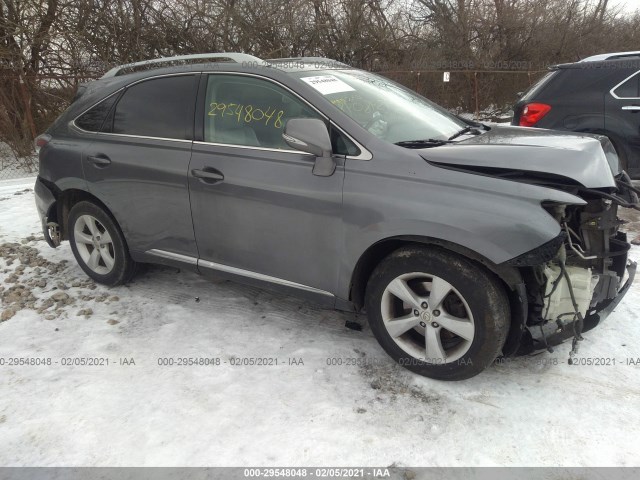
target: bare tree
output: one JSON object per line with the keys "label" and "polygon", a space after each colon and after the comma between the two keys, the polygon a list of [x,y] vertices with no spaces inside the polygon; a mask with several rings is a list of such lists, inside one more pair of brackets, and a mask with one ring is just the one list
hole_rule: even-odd
{"label": "bare tree", "polygon": [[[217,51],[241,51],[265,58],[297,56],[325,56],[357,66],[383,72],[452,108],[472,109],[477,105],[506,104],[550,64],[576,60],[595,53],[636,49],[640,41],[640,15],[623,15],[606,0],[291,0],[287,3],[271,0],[0,0],[0,141],[8,143],[19,156],[29,154],[33,140],[70,101],[79,83],[101,75],[113,65],[162,56]],[[445,88],[435,69],[458,71]],[[521,70],[511,75],[491,72]]]}

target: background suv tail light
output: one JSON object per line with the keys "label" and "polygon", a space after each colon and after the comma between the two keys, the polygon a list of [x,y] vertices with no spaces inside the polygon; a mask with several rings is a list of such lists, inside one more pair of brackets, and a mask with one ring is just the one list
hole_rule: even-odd
{"label": "background suv tail light", "polygon": [[525,126],[529,127],[533,126],[537,123],[551,110],[551,106],[546,104],[540,103],[529,103],[524,106],[519,122],[519,126]]}
{"label": "background suv tail light", "polygon": [[47,134],[43,134],[39,136],[34,140],[34,146],[36,154],[38,154],[41,148],[48,144],[52,137]]}

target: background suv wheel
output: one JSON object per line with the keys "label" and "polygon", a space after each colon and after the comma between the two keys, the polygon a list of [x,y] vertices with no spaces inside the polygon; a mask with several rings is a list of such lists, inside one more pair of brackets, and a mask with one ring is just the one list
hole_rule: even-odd
{"label": "background suv wheel", "polygon": [[100,207],[90,202],[83,201],[76,204],[69,213],[69,237],[72,250],[77,261],[86,274],[98,283],[113,286],[124,283],[132,277],[135,269],[135,263],[130,257],[126,243],[119,227],[109,214]]}
{"label": "background suv wheel", "polygon": [[417,247],[399,249],[382,261],[374,271],[367,286],[366,305],[370,325],[374,334],[385,351],[400,364],[419,374],[442,380],[460,380],[474,376],[491,364],[501,352],[509,327],[509,304],[502,285],[488,272],[465,258],[441,249],[429,249]]}

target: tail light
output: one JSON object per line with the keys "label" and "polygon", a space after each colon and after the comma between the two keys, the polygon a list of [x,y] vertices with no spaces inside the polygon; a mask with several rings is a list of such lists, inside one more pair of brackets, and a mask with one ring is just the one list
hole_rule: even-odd
{"label": "tail light", "polygon": [[43,134],[39,136],[34,140],[34,146],[36,153],[37,154],[38,154],[41,148],[48,144],[51,139],[52,139],[51,135],[45,134]]}
{"label": "tail light", "polygon": [[539,122],[551,109],[551,106],[546,104],[540,103],[529,103],[524,106],[522,113],[519,120],[519,125],[529,127],[533,126]]}

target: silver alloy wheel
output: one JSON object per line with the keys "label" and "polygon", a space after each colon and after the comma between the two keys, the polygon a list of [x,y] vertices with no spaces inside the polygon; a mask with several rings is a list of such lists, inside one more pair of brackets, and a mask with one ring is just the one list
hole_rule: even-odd
{"label": "silver alloy wheel", "polygon": [[450,363],[459,359],[469,350],[475,335],[474,319],[467,302],[453,286],[442,278],[426,273],[414,272],[397,276],[384,290],[381,300],[381,310],[384,326],[397,345],[413,357],[427,363],[438,364]]}
{"label": "silver alloy wheel", "polygon": [[113,242],[111,236],[102,223],[92,216],[86,214],[79,217],[74,226],[74,239],[77,250],[86,265],[93,271],[98,274],[103,275],[110,273],[114,266],[115,262],[115,252]]}

